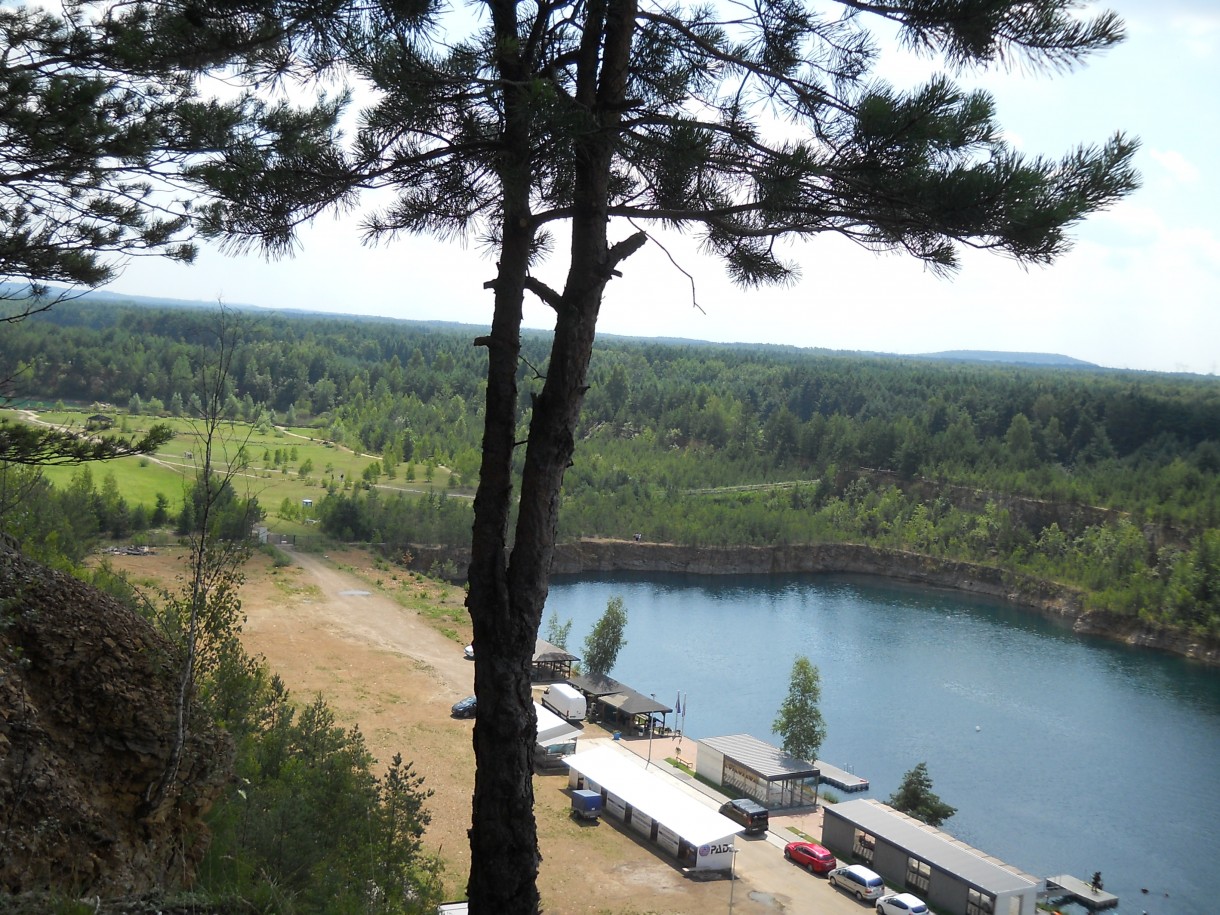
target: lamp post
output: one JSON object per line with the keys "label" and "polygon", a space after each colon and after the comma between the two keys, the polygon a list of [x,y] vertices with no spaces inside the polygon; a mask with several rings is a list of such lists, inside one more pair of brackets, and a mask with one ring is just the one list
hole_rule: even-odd
{"label": "lamp post", "polygon": [[734,899],[735,881],[735,861],[738,850],[734,845],[731,849],[730,866],[730,884],[729,915],[732,915]]}

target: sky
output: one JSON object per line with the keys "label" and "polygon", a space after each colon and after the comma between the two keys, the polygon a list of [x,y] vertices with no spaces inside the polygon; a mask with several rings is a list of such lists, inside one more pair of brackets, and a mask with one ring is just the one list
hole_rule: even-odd
{"label": "sky", "polygon": [[[651,243],[620,266],[624,276],[607,287],[598,333],[638,337],[784,344],[840,350],[903,354],[972,350],[1062,354],[1106,367],[1163,372],[1220,373],[1220,173],[1216,167],[1220,136],[1220,3],[1216,0],[1111,0],[1128,29],[1127,42],[1068,73],[966,72],[957,80],[992,92],[1008,140],[1024,153],[1057,159],[1075,146],[1101,144],[1117,131],[1138,137],[1142,145],[1136,159],[1143,186],[1120,203],[1075,227],[1073,249],[1049,267],[1024,268],[998,255],[965,251],[960,272],[950,279],[935,276],[910,257],[869,253],[834,235],[824,235],[794,244],[785,252],[801,265],[801,280],[790,287],[743,291],[729,283],[718,263],[681,236],[663,236],[664,249]],[[492,298],[482,285],[494,275],[494,264],[478,246],[413,237],[364,248],[355,220],[322,216],[303,229],[295,257],[269,262],[256,253],[230,257],[206,247],[192,267],[152,258],[132,259],[108,292],[328,312],[490,325]],[[928,64],[896,51],[886,55],[878,75],[901,88],[927,73]],[[548,330],[553,324],[548,309],[531,301],[526,311],[526,326]],[[563,250],[538,275],[560,284]],[[631,233],[630,226],[612,226],[612,241]]]}

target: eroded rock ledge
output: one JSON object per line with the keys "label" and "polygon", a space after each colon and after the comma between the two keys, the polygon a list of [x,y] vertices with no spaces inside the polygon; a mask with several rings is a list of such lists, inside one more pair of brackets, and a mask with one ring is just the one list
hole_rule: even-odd
{"label": "eroded rock ledge", "polygon": [[[581,574],[620,571],[709,575],[805,573],[874,575],[933,587],[947,588],[1001,599],[1071,624],[1077,632],[1110,638],[1132,645],[1168,652],[1211,664],[1220,664],[1220,643],[1201,640],[1188,634],[1149,624],[1131,617],[1084,609],[1083,594],[1078,589],[980,564],[934,558],[912,552],[880,549],[861,544],[761,547],[694,547],[623,540],[597,539],[557,545],[552,570],[553,574]],[[413,548],[414,567],[427,570],[434,560],[449,561],[464,572],[469,560],[467,555]]]}
{"label": "eroded rock ledge", "polygon": [[163,802],[149,804],[150,788],[170,767],[177,678],[173,649],[145,620],[91,586],[30,561],[0,543],[0,895],[51,891],[113,898],[187,884],[208,843],[202,815],[226,785],[233,761],[229,736],[210,727],[191,733]]}

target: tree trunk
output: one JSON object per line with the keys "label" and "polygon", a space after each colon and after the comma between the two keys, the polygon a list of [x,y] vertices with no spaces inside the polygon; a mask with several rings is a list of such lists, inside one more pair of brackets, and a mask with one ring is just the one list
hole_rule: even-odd
{"label": "tree trunk", "polygon": [[[536,876],[540,860],[533,812],[532,751],[536,728],[531,706],[529,669],[538,622],[520,611],[510,592],[506,563],[507,535],[512,502],[512,468],[517,412],[517,375],[525,282],[534,230],[530,208],[528,111],[521,90],[524,72],[513,42],[500,40],[497,64],[503,79],[505,116],[500,178],[504,193],[504,219],[491,334],[487,339],[488,369],[482,460],[475,501],[467,606],[473,622],[477,708],[473,740],[476,768],[470,832],[471,864],[467,891],[471,913],[533,913],[540,910]],[[493,26],[500,36],[516,35],[516,9],[511,0],[492,3]]]}
{"label": "tree trunk", "polygon": [[[472,864],[467,888],[471,912],[477,915],[523,915],[541,910],[536,878],[540,861],[533,809],[532,754],[536,736],[529,669],[546,598],[557,529],[560,489],[572,455],[603,292],[616,264],[643,244],[642,235],[609,251],[607,243],[608,188],[612,150],[609,136],[621,109],[635,10],[634,3],[593,2],[588,6],[577,99],[589,111],[592,128],[578,145],[570,269],[563,294],[559,297],[553,344],[543,387],[533,404],[512,554],[508,555],[506,536],[512,501],[511,471],[517,404],[516,378],[522,306],[534,229],[529,212],[528,160],[530,153],[525,117],[518,118],[526,101],[512,87],[527,84],[514,59],[500,61],[505,83],[505,147],[514,165],[504,165],[505,217],[489,355],[487,406],[480,482],[476,497],[467,606],[474,625],[477,712],[474,736],[476,770],[471,839]],[[498,33],[512,35],[506,10],[495,4],[492,15]]]}

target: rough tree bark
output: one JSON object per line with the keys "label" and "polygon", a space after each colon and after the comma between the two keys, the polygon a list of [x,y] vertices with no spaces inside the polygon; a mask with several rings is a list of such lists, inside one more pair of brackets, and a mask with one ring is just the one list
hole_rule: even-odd
{"label": "rough tree bark", "polygon": [[[488,349],[488,383],[483,460],[476,501],[467,605],[474,625],[477,713],[474,736],[476,765],[471,854],[497,866],[473,868],[467,889],[471,913],[532,913],[541,909],[536,879],[540,860],[533,809],[532,748],[536,738],[529,670],[546,596],[557,528],[560,487],[571,460],[603,293],[618,264],[645,243],[640,233],[610,248],[607,235],[612,130],[622,111],[636,10],[633,2],[590,3],[580,55],[577,101],[588,114],[588,125],[577,146],[570,268],[562,294],[557,294],[528,276],[528,260],[536,229],[529,212],[528,177],[521,166],[530,154],[523,116],[514,101],[520,68],[511,51],[513,42],[501,40],[500,73],[505,87],[504,221],[491,336],[483,340]],[[556,326],[543,388],[533,402],[515,534],[510,549],[507,534],[512,502],[512,463],[517,402],[516,378],[523,299],[527,288],[556,309]],[[516,35],[512,3],[493,5],[493,20],[499,35]]]}

